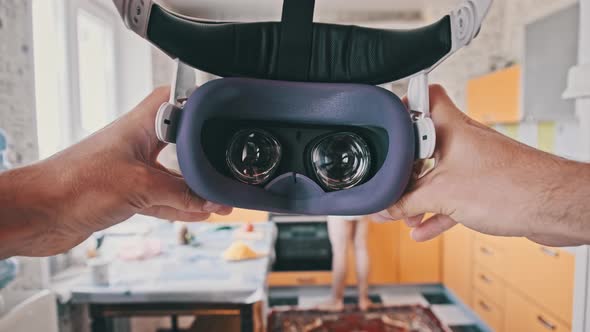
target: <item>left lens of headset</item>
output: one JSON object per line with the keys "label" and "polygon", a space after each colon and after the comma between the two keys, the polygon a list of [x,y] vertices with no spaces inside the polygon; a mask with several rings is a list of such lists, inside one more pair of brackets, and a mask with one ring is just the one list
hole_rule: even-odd
{"label": "left lens of headset", "polygon": [[238,131],[231,139],[229,145],[226,151],[226,162],[231,172],[236,179],[247,184],[256,185],[264,183],[271,177],[278,167],[280,162],[282,152],[280,144],[276,138],[266,131],[255,129],[247,129]]}

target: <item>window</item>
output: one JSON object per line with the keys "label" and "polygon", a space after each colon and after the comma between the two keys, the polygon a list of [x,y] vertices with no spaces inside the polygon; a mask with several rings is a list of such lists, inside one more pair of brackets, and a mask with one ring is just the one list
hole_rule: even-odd
{"label": "window", "polygon": [[86,9],[79,8],[77,12],[77,40],[79,99],[79,112],[80,118],[77,127],[79,137],[83,137],[103,127],[115,118],[115,94],[116,88],[114,62],[114,50],[115,46],[114,39],[113,23],[108,21],[113,17],[102,17],[95,14]]}
{"label": "window", "polygon": [[[125,28],[111,0],[77,0],[73,1],[53,0],[34,0],[32,4],[38,139],[40,158],[45,158],[63,149],[105,126],[119,115],[127,111],[147,95],[152,88],[152,74],[151,51],[149,44]],[[75,249],[68,253],[50,258],[47,268],[52,276],[73,265],[80,264],[84,258],[84,250]]]}
{"label": "window", "polygon": [[135,105],[152,90],[152,74],[151,49],[148,43],[125,28],[111,0],[78,0],[74,1],[52,0],[34,0],[32,4],[35,63],[35,77],[40,158],[45,158],[98,130]]}

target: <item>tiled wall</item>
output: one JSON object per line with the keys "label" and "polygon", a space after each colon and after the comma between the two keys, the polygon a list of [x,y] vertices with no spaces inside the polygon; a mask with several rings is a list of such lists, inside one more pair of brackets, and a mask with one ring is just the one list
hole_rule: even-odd
{"label": "tiled wall", "polygon": [[37,145],[35,109],[34,74],[33,61],[31,0],[1,0],[0,5],[0,128],[6,132],[10,140],[12,149],[16,152],[17,166],[37,160]]}

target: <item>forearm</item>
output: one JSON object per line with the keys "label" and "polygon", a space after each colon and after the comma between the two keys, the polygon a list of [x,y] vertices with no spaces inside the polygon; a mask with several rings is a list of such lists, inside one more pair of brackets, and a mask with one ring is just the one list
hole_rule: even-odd
{"label": "forearm", "polygon": [[538,180],[545,182],[540,184],[539,193],[540,193],[538,211],[533,222],[530,236],[532,240],[550,245],[554,243],[560,244],[565,242],[573,245],[590,243],[590,164],[563,160],[559,160],[546,172],[540,172],[547,178]]}
{"label": "forearm", "polygon": [[51,233],[53,222],[56,216],[51,207],[55,208],[55,201],[51,194],[52,189],[47,180],[47,170],[37,164],[0,173],[0,258],[18,255],[37,255],[42,254],[43,243],[47,234]]}

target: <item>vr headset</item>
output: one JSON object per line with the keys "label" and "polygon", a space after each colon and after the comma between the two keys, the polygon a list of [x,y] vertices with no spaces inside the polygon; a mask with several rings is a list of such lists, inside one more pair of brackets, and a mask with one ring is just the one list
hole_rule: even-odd
{"label": "vr headset", "polygon": [[[453,53],[470,43],[477,35],[493,0],[466,0],[455,10],[432,25],[413,30],[386,30],[313,22],[314,0],[284,0],[281,22],[240,23],[211,21],[189,16],[173,7],[170,0],[113,0],[127,26],[177,61],[171,100],[160,108],[156,121],[156,132],[162,141],[176,144],[180,168],[187,183],[196,194],[210,201],[236,207],[286,213],[326,215],[363,215],[378,212],[395,203],[402,195],[411,177],[414,161],[432,158],[436,142],[436,133],[429,115],[428,73]],[[410,77],[407,108],[395,94],[374,85]],[[211,81],[195,90],[195,68],[224,78]],[[194,1],[186,0],[183,8],[190,8]]]}

